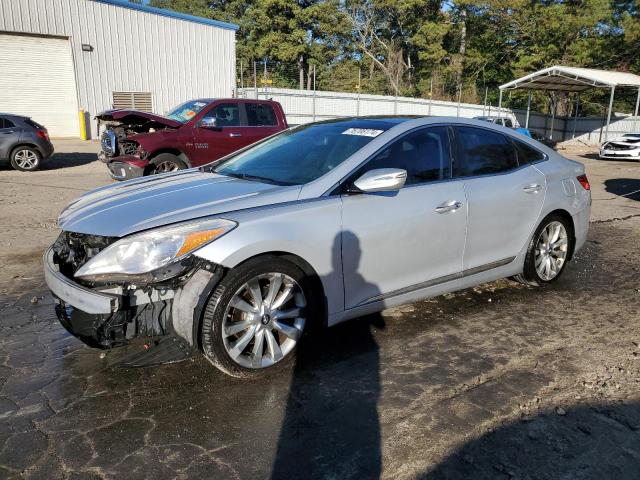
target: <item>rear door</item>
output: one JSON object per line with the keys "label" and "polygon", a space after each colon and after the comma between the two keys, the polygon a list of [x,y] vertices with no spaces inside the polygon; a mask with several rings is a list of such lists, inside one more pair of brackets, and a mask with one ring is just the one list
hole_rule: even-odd
{"label": "rear door", "polygon": [[10,155],[13,145],[17,144],[20,139],[21,131],[11,120],[0,117],[0,159],[8,159]]}
{"label": "rear door", "polygon": [[519,164],[515,146],[507,136],[492,130],[468,126],[455,127],[457,154],[453,175],[463,181],[468,203],[467,241],[464,257],[464,270],[490,268],[513,259],[524,247],[535,227],[543,205],[546,189],[546,177],[530,163],[523,162]]}
{"label": "rear door", "polygon": [[[190,159],[193,166],[199,166],[214,161],[247,145],[244,135],[244,128],[242,120],[241,106],[239,102],[224,102],[214,104],[194,127],[193,132],[193,147],[190,153]],[[211,119],[215,119],[215,127],[203,127],[200,123]]]}
{"label": "rear door", "polygon": [[273,106],[267,103],[253,102],[245,102],[244,105],[246,117],[245,139],[247,144],[251,144],[280,131],[277,118]]}

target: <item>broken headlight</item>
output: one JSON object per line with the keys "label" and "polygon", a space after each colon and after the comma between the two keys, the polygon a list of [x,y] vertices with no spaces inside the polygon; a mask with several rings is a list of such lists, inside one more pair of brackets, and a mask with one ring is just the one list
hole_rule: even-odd
{"label": "broken headlight", "polygon": [[127,276],[145,275],[175,262],[179,262],[195,250],[225,234],[237,226],[235,222],[223,219],[209,219],[169,226],[160,228],[123,238],[106,248],[82,266],[74,275],[85,280],[94,281],[98,280],[102,281],[120,279]]}

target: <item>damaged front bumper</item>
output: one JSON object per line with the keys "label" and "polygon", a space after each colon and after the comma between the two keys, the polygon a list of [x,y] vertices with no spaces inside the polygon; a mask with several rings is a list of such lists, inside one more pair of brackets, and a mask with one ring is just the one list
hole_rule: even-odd
{"label": "damaged front bumper", "polygon": [[122,156],[109,159],[106,161],[110,176],[116,180],[126,180],[144,176],[146,170],[148,166],[148,161],[132,156]]}
{"label": "damaged front bumper", "polygon": [[115,287],[106,288],[102,290],[90,289],[71,280],[61,272],[55,261],[54,251],[51,247],[44,255],[44,267],[45,281],[58,302],[55,309],[58,318],[63,327],[73,335],[91,347],[104,349],[126,345],[134,338],[145,337],[152,338],[171,336],[182,345],[182,351],[193,351],[193,342],[176,334],[172,321],[173,299],[180,288],[158,287],[133,288]]}

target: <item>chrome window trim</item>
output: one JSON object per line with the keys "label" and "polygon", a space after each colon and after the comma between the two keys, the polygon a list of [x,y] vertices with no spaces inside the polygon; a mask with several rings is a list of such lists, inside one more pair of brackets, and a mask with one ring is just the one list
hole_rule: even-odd
{"label": "chrome window trim", "polygon": [[320,196],[327,196],[342,195],[345,193],[340,191],[343,184],[348,179],[358,170],[365,165],[385,149],[395,142],[419,130],[437,127],[444,127],[448,129],[449,147],[449,178],[433,180],[426,180],[423,182],[410,185],[405,185],[402,189],[422,186],[435,183],[447,182],[454,180],[460,180],[453,177],[453,140],[450,129],[451,125],[446,123],[436,123],[434,124],[423,125],[417,126],[404,132],[400,135],[393,138],[356,166],[338,182]]}

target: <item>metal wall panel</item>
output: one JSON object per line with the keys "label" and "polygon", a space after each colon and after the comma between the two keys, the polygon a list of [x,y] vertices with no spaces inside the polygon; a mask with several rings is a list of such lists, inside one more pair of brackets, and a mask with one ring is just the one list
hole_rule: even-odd
{"label": "metal wall panel", "polygon": [[[101,111],[111,107],[112,91],[144,91],[152,93],[154,112],[161,113],[186,100],[199,97],[228,97],[233,95],[235,87],[235,31],[90,0],[0,0],[0,31],[69,37],[74,58],[79,108],[84,108],[92,117]],[[93,52],[82,51],[82,44],[92,45]],[[46,76],[47,66],[42,65],[42,74]],[[93,136],[97,133],[92,121]]]}

